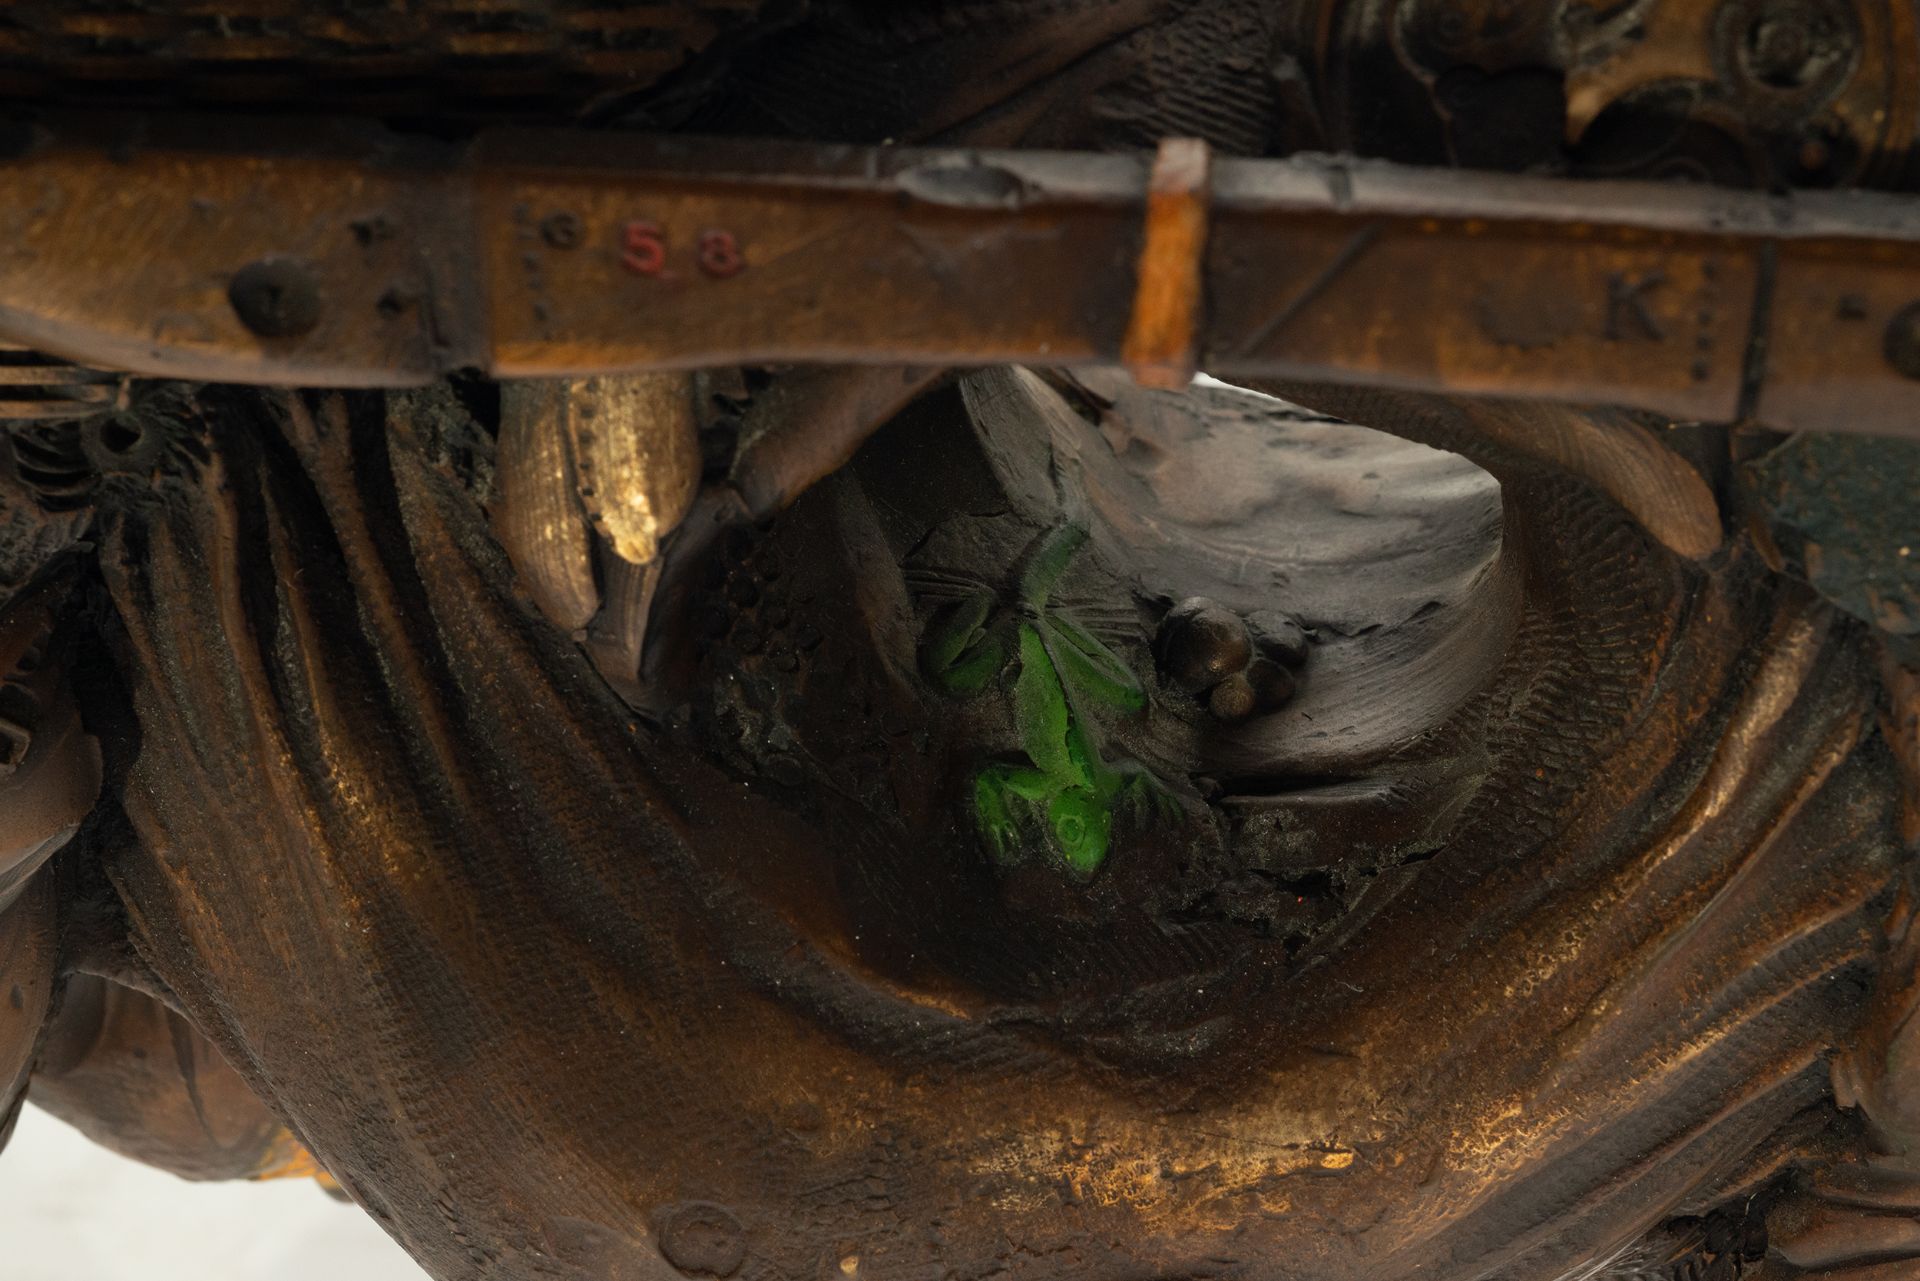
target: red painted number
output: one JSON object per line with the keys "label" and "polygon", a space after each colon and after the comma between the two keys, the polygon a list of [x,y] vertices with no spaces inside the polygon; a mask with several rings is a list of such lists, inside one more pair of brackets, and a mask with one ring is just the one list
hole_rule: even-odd
{"label": "red painted number", "polygon": [[651,221],[637,220],[626,223],[623,232],[623,264],[627,270],[637,275],[659,277],[664,273],[666,262],[666,247],[663,233],[658,224]]}
{"label": "red painted number", "polygon": [[735,236],[731,232],[716,229],[703,232],[699,241],[699,263],[702,271],[711,277],[720,278],[730,277],[740,271],[745,264]]}
{"label": "red painted number", "polygon": [[[625,223],[622,232],[622,262],[626,270],[636,275],[654,278],[668,278],[666,233],[658,223],[650,220],[635,220]],[[697,243],[697,259],[700,271],[715,279],[730,277],[745,268],[744,257],[734,234],[726,230],[710,229],[701,234]]]}

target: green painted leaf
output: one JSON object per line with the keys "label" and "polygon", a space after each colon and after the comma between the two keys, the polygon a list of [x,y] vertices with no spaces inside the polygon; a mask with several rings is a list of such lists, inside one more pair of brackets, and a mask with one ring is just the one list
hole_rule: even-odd
{"label": "green painted leaf", "polygon": [[1020,581],[1020,597],[1025,604],[1037,610],[1044,606],[1063,572],[1089,536],[1085,528],[1073,525],[1060,525],[1044,535],[1032,553]]}
{"label": "green painted leaf", "polygon": [[995,604],[992,593],[976,593],[940,608],[929,622],[920,650],[922,669],[932,683],[950,694],[967,695],[979,692],[1004,668],[1013,651],[1007,628],[988,623]]}
{"label": "green painted leaf", "polygon": [[1019,672],[1014,691],[1014,713],[1021,746],[1039,769],[1066,782],[1079,781],[1083,775],[1068,749],[1067,737],[1071,719],[1065,692],[1038,631],[1031,623],[1019,625]]}
{"label": "green painted leaf", "polygon": [[1089,697],[1108,707],[1128,712],[1143,711],[1147,703],[1146,690],[1130,669],[1111,649],[1062,611],[1051,611],[1040,620],[1049,651],[1063,679]]}

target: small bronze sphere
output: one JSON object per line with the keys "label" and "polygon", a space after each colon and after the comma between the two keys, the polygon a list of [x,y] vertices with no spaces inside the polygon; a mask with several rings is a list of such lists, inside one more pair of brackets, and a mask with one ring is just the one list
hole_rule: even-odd
{"label": "small bronze sphere", "polygon": [[1247,670],[1246,676],[1254,692],[1258,710],[1271,711],[1283,706],[1293,698],[1297,688],[1297,679],[1292,671],[1271,659],[1263,658],[1254,661]]}
{"label": "small bronze sphere", "polygon": [[1245,673],[1233,673],[1215,685],[1208,698],[1208,709],[1215,718],[1227,722],[1238,722],[1253,714],[1260,702],[1254,686]]}
{"label": "small bronze sphere", "polygon": [[1309,643],[1304,629],[1291,617],[1278,611],[1262,610],[1249,615],[1247,622],[1261,652],[1271,659],[1291,667],[1298,667],[1306,661]]}
{"label": "small bronze sphere", "polygon": [[1238,615],[1206,598],[1196,597],[1179,602],[1166,616],[1159,629],[1157,648],[1164,677],[1173,687],[1185,693],[1199,695],[1228,676],[1243,671],[1252,657],[1252,646],[1245,623]]}

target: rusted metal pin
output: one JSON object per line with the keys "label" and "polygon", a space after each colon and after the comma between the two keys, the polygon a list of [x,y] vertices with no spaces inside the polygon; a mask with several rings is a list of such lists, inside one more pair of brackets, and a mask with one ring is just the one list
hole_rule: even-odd
{"label": "rusted metal pin", "polygon": [[1186,388],[1197,371],[1203,304],[1204,264],[1211,214],[1211,149],[1200,139],[1176,138],[1161,141],[1149,180],[1144,240],[1138,264],[1135,295],[1121,358],[1140,386],[1173,390]]}

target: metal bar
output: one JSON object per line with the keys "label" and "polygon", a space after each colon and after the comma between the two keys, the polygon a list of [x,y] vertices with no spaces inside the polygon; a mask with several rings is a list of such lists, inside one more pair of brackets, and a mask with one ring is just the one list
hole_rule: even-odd
{"label": "metal bar", "polygon": [[488,291],[492,367],[505,375],[590,372],[643,366],[724,363],[889,363],[939,366],[1032,362],[1068,364],[1117,360],[1131,307],[1146,176],[1145,160],[1130,156],[977,155],[660,139],[522,136],[484,141],[475,156]]}
{"label": "metal bar", "polygon": [[106,371],[78,368],[61,361],[50,361],[28,365],[16,364],[0,364],[0,388],[42,387],[55,388],[66,388],[117,381],[119,375]]}
{"label": "metal bar", "polygon": [[[161,376],[306,385],[406,386],[472,367],[510,378],[742,362],[966,365],[1119,363],[1132,317],[1149,200],[1146,156],[879,149],[580,133],[490,135],[461,147],[328,123],[250,125],[53,120],[0,173],[0,337],[85,364]],[[1194,334],[1204,368],[1222,376],[1310,378],[1639,406],[1679,419],[1756,419],[1779,427],[1920,433],[1920,208],[1912,199],[1856,192],[1769,197],[1691,187],[1484,175],[1359,163],[1216,159],[1205,233],[1181,239],[1205,260]]]}
{"label": "metal bar", "polygon": [[[1911,434],[1920,426],[1920,318],[1906,309],[1920,296],[1920,202],[1878,193],[1808,193],[1782,198],[1663,184],[1580,182],[1361,165],[1295,163],[1283,171],[1224,162],[1216,185],[1210,368],[1225,374],[1322,378],[1424,389],[1635,405],[1681,420],[1735,421],[1747,416],[1786,429],[1854,429]],[[1239,282],[1283,260],[1313,285],[1310,300],[1281,291],[1277,303]],[[1900,341],[1913,325],[1913,356],[1900,356]]]}

